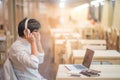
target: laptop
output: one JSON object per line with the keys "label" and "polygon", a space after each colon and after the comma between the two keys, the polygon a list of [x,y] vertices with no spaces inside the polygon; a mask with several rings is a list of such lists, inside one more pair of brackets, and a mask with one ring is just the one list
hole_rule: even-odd
{"label": "laptop", "polygon": [[66,64],[65,66],[68,70],[72,71],[73,70],[77,70],[81,71],[84,70],[89,69],[89,68],[91,64],[94,53],[94,51],[90,49],[87,48],[86,51],[82,64]]}

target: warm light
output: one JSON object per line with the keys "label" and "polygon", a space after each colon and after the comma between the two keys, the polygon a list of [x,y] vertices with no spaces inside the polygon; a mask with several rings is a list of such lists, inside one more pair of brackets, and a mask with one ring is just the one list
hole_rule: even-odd
{"label": "warm light", "polygon": [[2,4],[2,1],[0,0],[0,4]]}
{"label": "warm light", "polygon": [[104,0],[94,0],[96,1],[91,1],[91,5],[95,5],[93,6],[98,7],[100,2],[102,6],[103,4],[104,6]]}
{"label": "warm light", "polygon": [[63,1],[67,1],[65,0],[59,0],[62,2]]}
{"label": "warm light", "polygon": [[101,2],[101,5],[104,5],[104,2]]}
{"label": "warm light", "polygon": [[99,2],[97,1],[91,1],[91,5],[95,5],[93,6],[98,7],[99,6]]}
{"label": "warm light", "polygon": [[60,2],[59,5],[60,8],[64,8],[65,7],[65,3],[64,2]]}
{"label": "warm light", "polygon": [[81,9],[83,9],[89,7],[89,4],[87,3],[85,4],[84,4],[74,8],[75,11],[77,11]]}

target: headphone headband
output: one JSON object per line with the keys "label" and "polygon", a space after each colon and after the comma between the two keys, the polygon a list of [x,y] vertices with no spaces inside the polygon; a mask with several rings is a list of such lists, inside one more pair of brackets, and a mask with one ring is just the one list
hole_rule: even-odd
{"label": "headphone headband", "polygon": [[27,29],[27,27],[29,19],[26,19],[25,24],[25,29]]}

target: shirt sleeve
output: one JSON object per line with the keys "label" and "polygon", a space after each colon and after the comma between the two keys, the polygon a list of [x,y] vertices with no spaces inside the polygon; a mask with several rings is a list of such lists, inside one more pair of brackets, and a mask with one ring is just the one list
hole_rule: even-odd
{"label": "shirt sleeve", "polygon": [[21,63],[27,67],[35,69],[38,69],[39,64],[43,63],[44,59],[44,51],[43,53],[39,53],[37,56],[33,55],[30,55],[30,56],[23,51],[17,54],[17,60]]}
{"label": "shirt sleeve", "polygon": [[39,64],[43,63],[44,61],[44,52],[42,52],[38,54],[37,57],[39,60]]}
{"label": "shirt sleeve", "polygon": [[30,55],[26,54],[23,50],[22,52],[18,52],[16,56],[16,57],[18,61],[19,62],[25,66],[30,68],[37,69],[38,69],[39,61],[39,59],[34,55]]}

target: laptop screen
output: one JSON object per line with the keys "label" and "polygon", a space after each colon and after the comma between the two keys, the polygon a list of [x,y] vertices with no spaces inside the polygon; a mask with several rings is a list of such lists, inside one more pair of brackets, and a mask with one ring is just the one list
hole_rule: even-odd
{"label": "laptop screen", "polygon": [[94,53],[94,51],[90,49],[87,49],[83,60],[82,65],[83,65],[88,68],[90,67]]}

